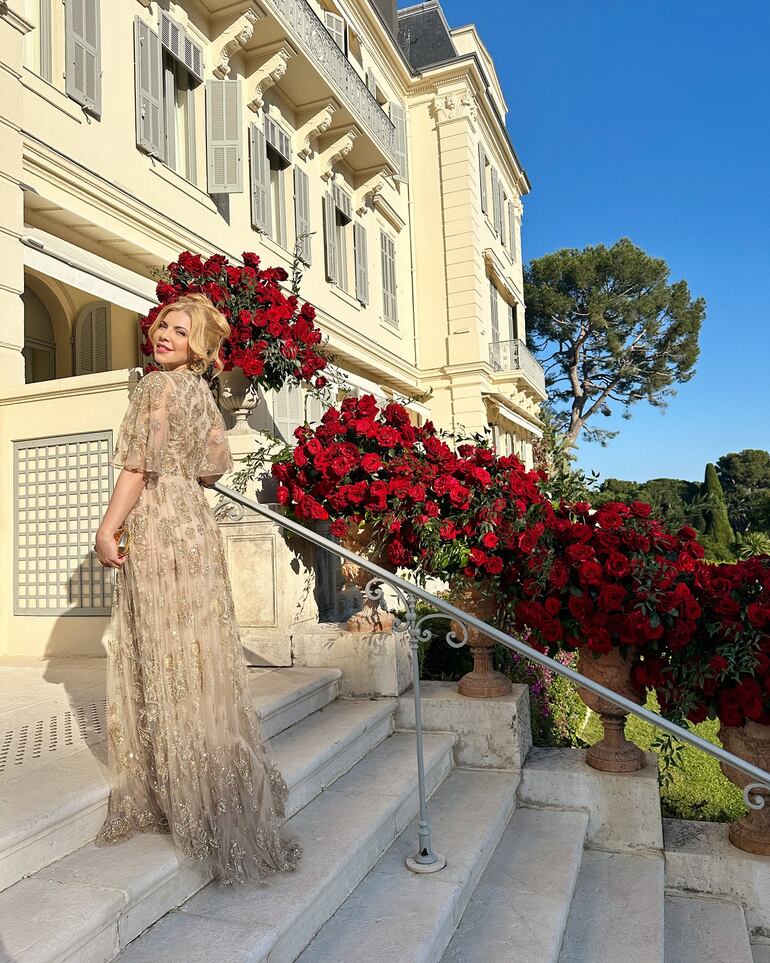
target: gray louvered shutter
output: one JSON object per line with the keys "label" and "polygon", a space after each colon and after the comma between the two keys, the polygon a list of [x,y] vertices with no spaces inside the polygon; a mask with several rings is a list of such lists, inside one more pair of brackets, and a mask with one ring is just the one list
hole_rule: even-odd
{"label": "gray louvered shutter", "polygon": [[324,230],[325,240],[326,274],[327,279],[333,282],[337,282],[336,269],[336,238],[335,234],[336,222],[336,207],[333,196],[331,192],[327,192],[324,196]]}
{"label": "gray louvered shutter", "polygon": [[52,14],[50,2],[42,2],[39,8],[39,17],[38,28],[40,35],[40,76],[45,80],[50,83],[52,82],[52,25],[51,20]]}
{"label": "gray louvered shutter", "polygon": [[295,234],[297,239],[301,238],[300,245],[300,254],[306,265],[311,265],[311,236],[309,190],[309,176],[300,168],[295,166],[294,173],[295,219]]}
{"label": "gray louvered shutter", "polygon": [[153,31],[149,25],[137,17],[135,21],[135,77],[136,131],[137,145],[148,153],[161,159],[165,159],[165,153],[162,96],[161,50],[158,34]]}
{"label": "gray louvered shutter", "polygon": [[66,53],[65,86],[67,95],[97,117],[101,114],[100,12],[98,0],[67,0],[65,10],[65,43]]}
{"label": "gray louvered shutter", "polygon": [[241,80],[222,80],[208,79],[206,84],[207,155],[208,169],[208,190],[209,194],[238,193],[243,192]]}
{"label": "gray louvered shutter", "polygon": [[160,34],[162,46],[200,82],[203,78],[203,54],[202,49],[189,35],[184,28],[165,12],[160,10]]}
{"label": "gray louvered shutter", "polygon": [[395,245],[393,239],[381,231],[380,235],[381,243],[381,261],[383,296],[383,317],[394,324],[398,324],[396,271],[395,258]]}
{"label": "gray louvered shutter", "polygon": [[499,227],[500,239],[503,246],[506,246],[506,230],[505,226],[506,222],[505,214],[506,208],[505,194],[502,182],[500,180],[498,184],[499,198],[498,204],[499,212]]}
{"label": "gray louvered shutter", "polygon": [[271,211],[270,172],[266,149],[266,140],[263,132],[256,123],[249,124],[250,144],[251,178],[251,203],[252,225],[256,230],[269,234],[271,225]]}
{"label": "gray louvered shutter", "polygon": [[491,323],[491,341],[495,344],[499,343],[500,339],[498,303],[498,292],[494,283],[491,279],[489,282],[491,315],[490,319]]}
{"label": "gray louvered shutter", "polygon": [[493,220],[494,229],[499,232],[499,184],[497,170],[492,166],[491,173],[491,181]]}
{"label": "gray louvered shutter", "polygon": [[273,394],[273,418],[276,434],[285,441],[291,444],[295,444],[294,432],[296,428],[304,422],[303,398],[301,389],[296,386],[285,384],[281,389]]}
{"label": "gray louvered shutter", "polygon": [[394,147],[396,158],[398,165],[397,180],[406,181],[408,176],[407,146],[406,129],[406,114],[404,108],[392,101],[389,108],[390,114],[390,118],[394,125],[395,129],[395,138]]}
{"label": "gray louvered shutter", "polygon": [[106,302],[98,302],[85,307],[77,319],[75,331],[75,375],[103,372],[110,369],[110,305]]}
{"label": "gray louvered shutter", "polygon": [[367,233],[364,225],[357,222],[354,225],[354,249],[356,297],[363,304],[369,304],[368,264],[367,243]]}
{"label": "gray louvered shutter", "polygon": [[480,142],[478,146],[479,154],[480,191],[480,197],[481,209],[484,214],[488,213],[488,202],[486,182],[486,156],[483,146]]}
{"label": "gray louvered shutter", "polygon": [[508,203],[508,213],[510,240],[510,249],[511,257],[515,263],[518,259],[519,255],[518,244],[518,236],[516,228],[516,221],[513,203]]}

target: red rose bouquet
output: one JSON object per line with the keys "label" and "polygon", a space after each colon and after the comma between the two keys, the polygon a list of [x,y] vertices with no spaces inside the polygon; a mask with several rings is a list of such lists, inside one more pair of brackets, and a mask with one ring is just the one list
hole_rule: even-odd
{"label": "red rose bouquet", "polygon": [[168,265],[156,288],[160,304],[140,322],[145,339],[142,349],[145,354],[152,354],[152,347],[145,335],[161,308],[184,294],[196,292],[205,294],[230,322],[230,335],[221,346],[224,371],[238,368],[255,383],[277,390],[287,383],[311,382],[327,366],[327,359],[320,349],[322,334],[314,323],[315,309],[308,303],[300,305],[296,294],[286,295],[279,285],[289,277],[283,268],[260,269],[260,258],[254,253],[243,253],[243,267],[230,265],[226,257],[216,254],[205,260],[199,255],[183,252],[176,261]]}

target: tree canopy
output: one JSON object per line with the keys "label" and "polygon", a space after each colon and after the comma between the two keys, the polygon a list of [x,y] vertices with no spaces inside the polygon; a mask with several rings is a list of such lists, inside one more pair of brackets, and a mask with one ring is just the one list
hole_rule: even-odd
{"label": "tree canopy", "polygon": [[723,488],[731,525],[737,532],[742,533],[752,530],[770,530],[770,451],[756,449],[745,449],[740,452],[726,454],[716,461],[716,472]]}
{"label": "tree canopy", "polygon": [[643,400],[664,409],[667,397],[675,394],[674,385],[691,379],[699,352],[698,338],[705,311],[704,298],[691,299],[686,281],[669,282],[670,271],[664,260],[651,257],[625,237],[609,248],[601,245],[579,249],[564,249],[532,261],[525,271],[525,300],[527,307],[527,339],[544,365],[551,403],[569,443],[573,445],[582,431],[586,439],[605,443],[617,434],[587,423],[598,413],[609,415],[614,405],[621,405],[623,416],[629,418],[631,405]]}

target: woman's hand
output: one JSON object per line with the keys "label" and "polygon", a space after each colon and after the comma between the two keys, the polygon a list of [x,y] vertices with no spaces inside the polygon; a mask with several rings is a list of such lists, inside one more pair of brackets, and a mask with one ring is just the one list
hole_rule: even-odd
{"label": "woman's hand", "polygon": [[106,567],[111,567],[121,569],[125,563],[127,555],[118,555],[117,544],[113,536],[109,533],[100,529],[97,531],[94,548],[100,563]]}

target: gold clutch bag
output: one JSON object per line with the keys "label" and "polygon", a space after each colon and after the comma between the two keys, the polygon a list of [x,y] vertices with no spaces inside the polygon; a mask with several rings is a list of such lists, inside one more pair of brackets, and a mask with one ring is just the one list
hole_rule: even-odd
{"label": "gold clutch bag", "polygon": [[115,531],[113,536],[117,545],[118,555],[120,556],[127,555],[129,543],[129,534],[127,529],[121,526],[120,528]]}

